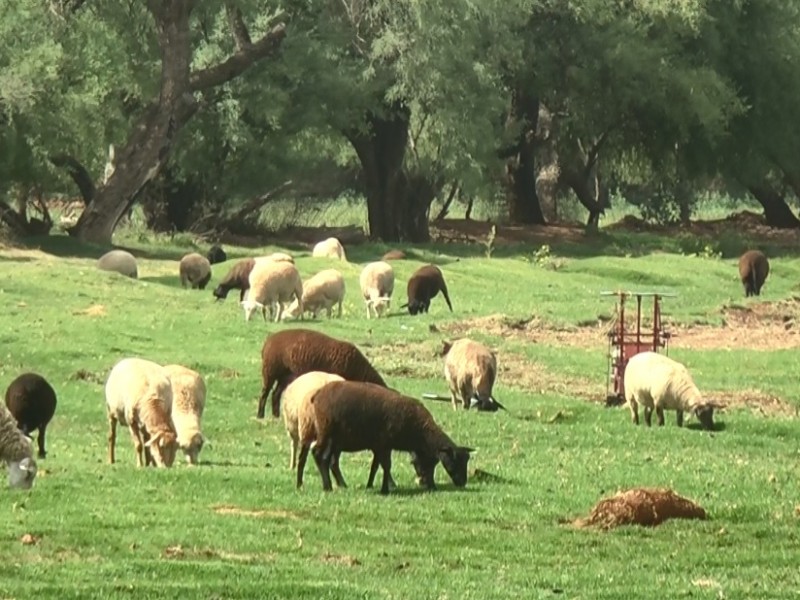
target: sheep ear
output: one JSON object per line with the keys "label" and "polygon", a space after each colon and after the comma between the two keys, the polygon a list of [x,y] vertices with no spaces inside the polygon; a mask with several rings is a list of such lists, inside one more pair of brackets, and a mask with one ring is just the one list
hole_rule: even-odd
{"label": "sheep ear", "polygon": [[448,340],[446,340],[442,342],[442,349],[441,354],[442,356],[446,356],[449,352],[452,347],[452,342]]}
{"label": "sheep ear", "polygon": [[460,447],[459,450],[464,451],[471,454],[477,453],[477,449],[472,448],[468,447]]}

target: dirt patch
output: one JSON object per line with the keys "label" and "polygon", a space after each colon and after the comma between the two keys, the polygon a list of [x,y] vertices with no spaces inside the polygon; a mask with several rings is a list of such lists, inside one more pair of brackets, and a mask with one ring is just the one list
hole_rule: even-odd
{"label": "dirt patch", "polygon": [[276,510],[258,510],[246,509],[230,505],[213,506],[213,510],[218,514],[231,515],[262,518],[260,517],[298,520],[299,516],[288,511]]}
{"label": "dirt patch", "polygon": [[523,243],[538,245],[549,244],[557,242],[580,242],[585,241],[585,231],[583,225],[573,224],[550,224],[546,226],[536,225],[500,225],[485,221],[479,221],[460,219],[447,219],[430,224],[430,231],[433,241],[442,242],[481,243],[485,242],[493,226],[496,226],[494,245],[517,244]]}
{"label": "dirt patch", "polygon": [[40,537],[29,533],[27,533],[20,537],[20,542],[24,545],[36,545],[40,541]]}
{"label": "dirt patch", "polygon": [[579,518],[573,521],[572,525],[579,528],[593,527],[605,530],[624,525],[637,525],[654,527],[669,519],[681,518],[686,519],[699,519],[703,520],[707,518],[705,510],[694,502],[677,494],[668,488],[634,488],[619,493],[596,504],[587,518]]}
{"label": "dirt patch", "polygon": [[319,558],[324,562],[330,564],[335,564],[352,567],[361,565],[360,560],[350,555],[339,555],[326,552]]}
{"label": "dirt patch", "polygon": [[272,554],[262,554],[234,553],[207,548],[185,548],[180,545],[168,546],[162,553],[162,558],[173,559],[195,559],[200,558],[252,563],[253,562],[263,562],[267,560],[271,560],[276,557]]}
{"label": "dirt patch", "polygon": [[101,317],[107,315],[107,308],[103,305],[97,304],[81,310],[73,311],[72,315],[83,315],[93,317]]}
{"label": "dirt patch", "polygon": [[726,391],[704,390],[704,397],[721,404],[726,408],[748,409],[763,416],[778,416],[794,418],[800,416],[800,408],[778,397],[755,390]]}

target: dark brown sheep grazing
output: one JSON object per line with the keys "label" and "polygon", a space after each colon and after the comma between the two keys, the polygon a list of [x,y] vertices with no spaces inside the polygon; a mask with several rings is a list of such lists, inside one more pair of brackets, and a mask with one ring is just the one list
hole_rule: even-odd
{"label": "dark brown sheep grazing", "polygon": [[25,435],[29,435],[34,431],[38,430],[38,458],[46,458],[45,441],[45,430],[55,412],[57,402],[56,393],[50,384],[41,376],[35,373],[24,373],[17,377],[8,387],[5,397],[5,403],[9,411],[15,418],[19,428]]}
{"label": "dark brown sheep grazing", "polygon": [[280,416],[280,393],[288,384],[289,378],[298,376],[311,371],[321,371],[338,375],[348,380],[369,382],[386,387],[384,380],[357,347],[351,343],[333,338],[313,330],[297,328],[283,330],[267,337],[262,348],[262,371],[263,385],[258,406],[257,418],[264,418],[267,398],[272,387],[277,383],[276,393],[272,394],[272,413],[274,417]]}
{"label": "dark brown sheep grazing", "polygon": [[740,278],[744,287],[746,298],[753,295],[759,296],[762,287],[769,273],[769,261],[763,252],[756,250],[751,250],[746,252],[740,257],[739,264],[739,272]]}
{"label": "dark brown sheep grazing", "polygon": [[430,300],[434,297],[441,291],[450,310],[452,312],[452,306],[441,270],[434,265],[426,265],[421,267],[413,273],[407,284],[407,290],[408,302],[400,308],[407,307],[410,314],[413,315],[423,312],[427,313],[430,305]]}
{"label": "dark brown sheep grazing", "polygon": [[396,249],[387,251],[382,258],[383,261],[396,260],[402,260],[406,258],[406,254],[404,251]]}
{"label": "dark brown sheep grazing", "polygon": [[209,250],[206,256],[211,265],[227,261],[227,255],[225,251],[218,245],[213,245]]}
{"label": "dark brown sheep grazing", "polygon": [[[338,485],[345,486],[338,467],[338,457],[341,452],[373,451],[373,458],[367,487],[372,485],[378,464],[383,468],[382,494],[388,494],[391,480],[391,454],[392,450],[409,452],[421,484],[428,489],[434,489],[434,469],[440,461],[457,488],[467,484],[467,467],[472,449],[459,446],[437,425],[431,414],[418,400],[405,396],[394,390],[370,383],[350,381],[328,383],[315,393],[310,401],[314,416],[316,443],[312,451],[321,475],[324,491],[332,490],[330,475],[332,466]],[[298,461],[298,474],[302,472],[312,440],[302,439],[300,443],[301,451]]]}
{"label": "dark brown sheep grazing", "polygon": [[240,302],[244,300],[245,293],[249,288],[249,276],[256,262],[254,258],[248,258],[240,261],[235,264],[226,275],[214,291],[213,294],[218,300],[224,300],[231,289],[240,289]]}

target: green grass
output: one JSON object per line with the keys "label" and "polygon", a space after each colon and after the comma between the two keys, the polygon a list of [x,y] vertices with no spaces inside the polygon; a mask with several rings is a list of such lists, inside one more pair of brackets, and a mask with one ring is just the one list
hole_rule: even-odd
{"label": "green grass", "polygon": [[[720,414],[718,432],[675,427],[673,414],[664,428],[633,428],[626,409],[607,409],[592,401],[605,396],[605,344],[599,336],[597,348],[577,348],[503,337],[492,331],[474,334],[498,347],[500,364],[511,353],[556,378],[596,381],[593,398],[546,393],[501,376],[495,392],[510,412],[493,415],[452,411],[446,402],[428,403],[437,420],[457,442],[479,448],[469,467],[491,475],[474,477],[463,491],[454,489],[441,468],[437,469],[438,492],[419,493],[406,457],[397,455],[393,465],[400,492],[385,498],[364,488],[369,461],[367,454],[344,455],[342,466],[350,488],[324,495],[313,462],[307,467],[305,488],[296,492],[288,465],[288,441],[281,421],[254,419],[260,384],[260,348],[267,333],[296,324],[246,323],[233,295],[226,303],[213,303],[210,291],[193,292],[179,288],[176,259],[189,249],[182,240],[125,239],[142,258],[138,282],[95,271],[93,260],[103,249],[79,246],[64,237],[41,241],[48,254],[0,254],[1,386],[28,368],[44,374],[57,389],[60,404],[48,433],[50,453],[31,493],[0,489],[0,598],[511,598],[788,598],[798,589],[798,421],[733,409]],[[339,265],[348,285],[344,319],[303,324],[357,343],[393,386],[412,396],[446,389],[434,351],[449,325],[496,313],[516,320],[534,315],[553,326],[570,327],[611,314],[614,306],[601,290],[646,288],[677,292],[664,306],[671,322],[718,324],[722,306],[790,298],[800,280],[800,259],[787,254],[773,260],[773,272],[760,299],[744,301],[733,258],[716,260],[671,253],[602,256],[603,246],[670,245],[670,241],[611,235],[593,247],[552,250],[563,263],[557,271],[530,263],[531,248],[504,249],[496,259],[481,258],[479,248],[432,246],[415,248],[417,260],[394,263],[398,280],[392,317],[367,322],[358,292],[359,265],[382,254],[383,245],[347,248],[352,263]],[[203,373],[210,393],[203,429],[210,441],[194,470],[182,463],[169,470],[137,470],[128,433],[118,435],[116,466],[107,465],[103,382],[113,363],[130,354],[186,365]],[[797,405],[798,350],[756,351],[674,350],[692,369],[700,389],[761,389]],[[630,486],[668,486],[704,505],[710,521],[671,521],[651,531],[631,526],[605,533],[573,529],[560,522],[587,513],[600,498]],[[449,314],[441,298],[434,299],[430,315],[412,318],[399,311],[408,277],[425,260],[442,265],[456,310]],[[304,278],[331,263],[294,252]],[[212,287],[236,258],[262,250],[231,249],[229,263],[215,266]],[[81,313],[96,304],[106,308],[102,316]],[[26,532],[39,538],[34,546],[19,542]],[[218,506],[231,506],[252,513],[217,512]]]}

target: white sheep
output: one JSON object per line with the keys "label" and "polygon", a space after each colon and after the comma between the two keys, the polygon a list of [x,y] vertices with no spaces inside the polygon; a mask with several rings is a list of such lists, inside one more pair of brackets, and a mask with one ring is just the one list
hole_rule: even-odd
{"label": "white sheep", "polygon": [[704,400],[687,369],[684,365],[662,354],[649,351],[637,354],[630,358],[625,368],[624,379],[624,393],[630,408],[632,423],[639,425],[638,408],[640,404],[644,407],[644,416],[646,424],[650,427],[653,408],[655,408],[659,425],[664,425],[664,409],[677,411],[677,424],[682,427],[684,411],[693,412],[705,429],[713,429],[713,409],[718,405]]}
{"label": "white sheep", "polygon": [[[312,313],[312,317],[317,318],[319,311],[326,310],[328,318],[332,318],[332,307],[338,303],[338,316],[342,317],[342,305],[346,289],[343,275],[337,269],[327,269],[319,272],[303,283],[302,305],[304,311]],[[299,314],[300,303],[295,299],[284,313],[283,318],[296,318]]]}
{"label": "white sheep", "polygon": [[206,441],[201,430],[201,422],[206,401],[206,385],[201,375],[195,371],[181,365],[172,364],[164,366],[171,383],[173,399],[171,413],[173,422],[177,435],[178,447],[182,449],[190,466],[198,463],[198,455]]}
{"label": "white sheep", "polygon": [[277,262],[288,262],[294,264],[294,258],[290,255],[286,253],[282,252],[276,252],[269,255],[262,256],[260,257],[256,257],[256,261],[271,260]]}
{"label": "white sheep", "polygon": [[97,266],[100,270],[115,272],[128,277],[136,279],[138,276],[138,271],[136,259],[132,254],[126,251],[117,249],[109,251],[98,259]]}
{"label": "white sheep", "polygon": [[[108,447],[108,460],[112,465],[115,461],[116,423],[128,426],[132,434],[138,466],[143,467],[152,460],[158,467],[170,467],[174,461],[177,448],[177,435],[171,418],[172,400],[172,392],[171,383],[165,368],[151,361],[139,358],[126,358],[121,360],[112,368],[105,386],[106,405],[109,424]],[[145,462],[145,449],[150,451]]]}
{"label": "white sheep", "polygon": [[249,321],[256,310],[260,308],[266,322],[266,311],[268,306],[272,317],[274,312],[274,322],[280,321],[283,309],[283,303],[288,303],[295,296],[300,304],[299,318],[303,318],[302,302],[303,286],[298,270],[293,263],[269,261],[257,261],[249,276],[249,290],[246,299],[241,302],[245,312],[245,320]]}
{"label": "white sheep", "polygon": [[472,406],[476,406],[478,410],[495,411],[499,408],[505,408],[493,398],[492,392],[497,373],[497,361],[496,356],[489,348],[478,342],[464,337],[452,343],[444,341],[442,353],[445,357],[444,370],[444,375],[450,390],[453,409],[457,409],[460,400],[464,409],[468,409]]}
{"label": "white sheep", "polygon": [[0,402],[0,458],[8,465],[8,479],[10,488],[30,489],[37,474],[37,466],[33,456],[33,448],[30,439],[21,432],[13,415]]}
{"label": "white sheep", "polygon": [[314,423],[313,411],[309,401],[316,391],[328,383],[335,381],[341,381],[345,379],[338,375],[320,371],[311,371],[300,376],[289,384],[283,391],[278,401],[281,402],[284,424],[291,443],[289,469],[294,469],[296,465],[300,438],[304,435],[308,439],[314,439],[313,429]]}
{"label": "white sheep", "polygon": [[313,248],[312,257],[334,258],[340,260],[347,261],[345,251],[340,241],[334,237],[330,237],[316,244]]}
{"label": "white sheep", "polygon": [[373,310],[377,319],[390,308],[392,294],[393,294],[395,278],[393,268],[387,261],[376,261],[366,265],[361,272],[359,280],[361,290],[366,306],[367,318],[370,319]]}

